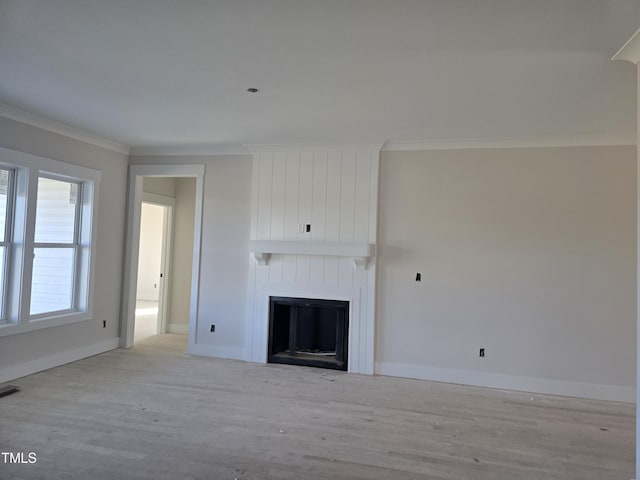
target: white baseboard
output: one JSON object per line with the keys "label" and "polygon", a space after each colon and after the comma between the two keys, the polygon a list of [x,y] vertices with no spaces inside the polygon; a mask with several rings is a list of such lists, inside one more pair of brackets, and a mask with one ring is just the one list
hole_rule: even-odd
{"label": "white baseboard", "polygon": [[628,387],[587,383],[511,375],[469,370],[452,369],[411,364],[386,362],[377,362],[375,370],[376,374],[383,375],[458,384],[519,391],[594,399],[630,403],[636,403],[636,387]]}
{"label": "white baseboard", "polygon": [[167,328],[167,333],[176,334],[182,334],[187,335],[189,332],[189,325],[187,324],[178,324],[172,323],[174,324],[169,324]]}
{"label": "white baseboard", "polygon": [[19,364],[6,367],[0,369],[0,384],[4,383],[29,375],[85,358],[118,348],[120,340],[118,337],[107,340],[75,349],[61,352],[55,354]]}
{"label": "white baseboard", "polygon": [[245,349],[238,347],[224,347],[202,344],[196,344],[194,345],[189,345],[188,353],[192,355],[212,357],[239,360],[245,360]]}

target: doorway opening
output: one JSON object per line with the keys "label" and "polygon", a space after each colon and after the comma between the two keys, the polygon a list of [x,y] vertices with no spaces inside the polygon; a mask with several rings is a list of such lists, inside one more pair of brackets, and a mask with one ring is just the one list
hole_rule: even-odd
{"label": "doorway opening", "polygon": [[171,269],[173,226],[173,214],[175,199],[168,197],[145,194],[141,205],[140,238],[138,261],[138,275],[136,293],[134,344],[153,335],[167,333],[167,317],[169,301],[168,274]]}
{"label": "doorway opening", "polygon": [[204,165],[131,165],[130,170],[129,203],[127,242],[130,246],[125,253],[125,272],[123,286],[123,302],[121,346],[128,349],[135,344],[153,346],[166,342],[191,348],[198,309],[198,288]]}

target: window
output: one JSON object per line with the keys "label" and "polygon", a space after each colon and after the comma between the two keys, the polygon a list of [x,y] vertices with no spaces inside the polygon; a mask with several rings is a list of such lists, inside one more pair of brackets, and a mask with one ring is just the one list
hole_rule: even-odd
{"label": "window", "polygon": [[80,210],[79,193],[81,189],[81,183],[40,177],[38,181],[32,278],[30,312],[32,316],[46,313],[70,310],[74,309],[74,304],[78,255],[80,251],[79,238],[79,217]]}
{"label": "window", "polygon": [[94,214],[97,210],[96,197],[100,173],[93,170],[0,148],[0,335],[22,332],[91,318],[93,246],[95,242]]}

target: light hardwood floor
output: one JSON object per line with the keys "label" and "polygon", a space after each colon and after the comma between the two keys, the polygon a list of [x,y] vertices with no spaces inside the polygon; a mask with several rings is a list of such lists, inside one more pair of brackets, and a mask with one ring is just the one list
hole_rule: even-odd
{"label": "light hardwood floor", "polygon": [[185,336],[163,335],[151,337],[132,350],[117,350],[14,381],[23,391],[0,399],[0,452],[37,452],[37,463],[29,465],[0,464],[0,479],[32,480],[161,479],[457,479],[538,479],[631,479],[634,466],[634,409],[632,405],[492,390],[385,377],[370,377],[304,367],[265,365],[187,356]]}

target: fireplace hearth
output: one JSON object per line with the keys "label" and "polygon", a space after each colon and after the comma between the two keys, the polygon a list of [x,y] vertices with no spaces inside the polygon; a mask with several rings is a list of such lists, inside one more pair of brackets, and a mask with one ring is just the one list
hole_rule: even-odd
{"label": "fireplace hearth", "polygon": [[347,371],[348,345],[349,301],[283,297],[270,297],[268,362],[317,367]]}

